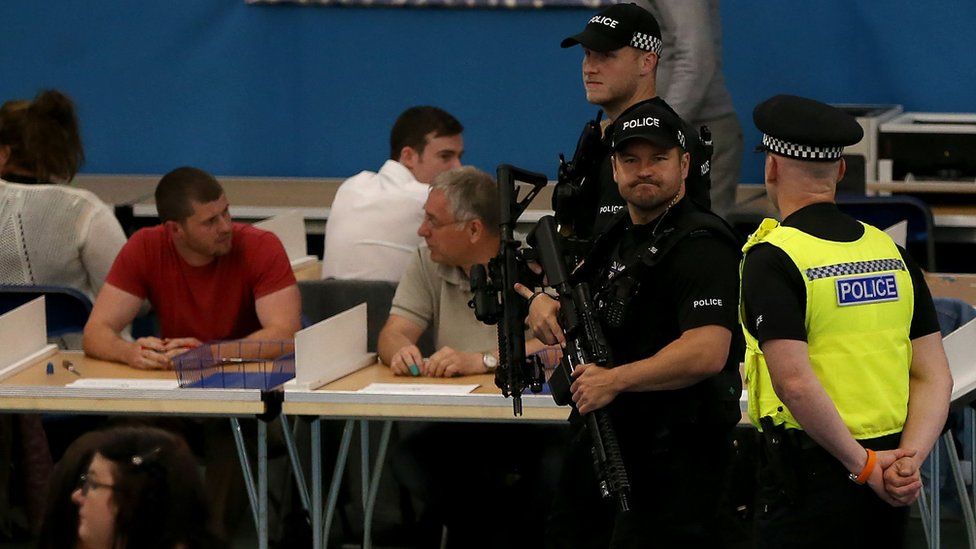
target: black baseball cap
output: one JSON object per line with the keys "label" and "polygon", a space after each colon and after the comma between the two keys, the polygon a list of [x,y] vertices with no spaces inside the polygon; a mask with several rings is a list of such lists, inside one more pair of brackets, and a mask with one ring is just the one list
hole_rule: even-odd
{"label": "black baseball cap", "polygon": [[602,52],[612,51],[626,46],[630,46],[661,55],[662,45],[660,26],[652,14],[634,3],[622,3],[613,5],[592,16],[583,31],[562,41],[561,48],[568,48],[579,44],[591,50]]}
{"label": "black baseball cap", "polygon": [[810,161],[833,161],[842,157],[844,147],[858,143],[863,137],[863,129],[853,116],[833,106],[812,99],[790,95],[777,95],[762,102],[754,108],[753,117],[756,127],[763,132],[762,144],[757,149],[791,158]]}
{"label": "black baseball cap", "polygon": [[686,150],[686,137],[682,129],[683,125],[681,119],[668,109],[653,102],[649,102],[624,113],[613,123],[612,144],[613,151],[619,150],[625,143],[634,139],[644,139],[656,145],[669,149],[676,147]]}

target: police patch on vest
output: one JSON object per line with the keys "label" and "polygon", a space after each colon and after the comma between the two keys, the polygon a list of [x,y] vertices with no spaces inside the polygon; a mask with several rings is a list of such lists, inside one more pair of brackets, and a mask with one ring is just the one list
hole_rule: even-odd
{"label": "police patch on vest", "polygon": [[838,305],[842,306],[893,301],[899,300],[897,281],[894,274],[881,274],[877,275],[840,279],[835,281],[836,292]]}

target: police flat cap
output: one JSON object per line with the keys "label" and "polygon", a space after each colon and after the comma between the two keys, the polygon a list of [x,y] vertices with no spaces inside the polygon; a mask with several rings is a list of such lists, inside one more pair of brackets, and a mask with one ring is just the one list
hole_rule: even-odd
{"label": "police flat cap", "polygon": [[760,150],[791,158],[812,161],[833,161],[842,157],[844,147],[858,143],[863,137],[863,130],[854,117],[833,106],[810,99],[791,95],[777,95],[757,105],[753,113],[753,119],[756,126],[763,134]]}
{"label": "police flat cap", "polygon": [[622,3],[612,5],[591,17],[583,31],[562,41],[561,48],[567,48],[579,44],[588,49],[599,52],[607,52],[630,46],[661,55],[663,45],[659,24],[650,12],[633,3]]}

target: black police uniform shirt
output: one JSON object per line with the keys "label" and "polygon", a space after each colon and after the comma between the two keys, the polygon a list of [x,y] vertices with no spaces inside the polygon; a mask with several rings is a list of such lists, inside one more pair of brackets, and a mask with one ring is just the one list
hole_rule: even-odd
{"label": "black police uniform shirt", "polygon": [[[609,407],[623,445],[627,447],[628,431],[633,435],[630,444],[653,444],[647,435],[656,423],[675,425],[694,423],[732,428],[739,418],[738,403],[741,387],[738,375],[738,366],[744,349],[737,318],[739,249],[729,240],[700,230],[683,238],[652,267],[643,271],[636,296],[629,298],[624,320],[618,329],[602,323],[616,365],[621,365],[650,357],[680,337],[684,331],[710,325],[722,326],[731,332],[733,344],[725,366],[725,372],[734,372],[733,381],[723,392],[724,408],[710,401],[716,396],[703,392],[710,379],[685,388],[665,391],[629,392],[618,395]],[[636,255],[646,249],[649,240],[681,222],[683,217],[702,209],[685,198],[652,222],[633,226],[626,211],[621,213],[604,239],[597,243],[583,276],[590,278],[594,296]]]}
{"label": "black police uniform shirt", "polygon": [[[604,131],[605,156],[599,165],[596,179],[599,184],[593,188],[593,195],[584,203],[598,203],[591,229],[583,228],[576,232],[582,237],[596,236],[605,232],[610,226],[616,214],[626,208],[626,203],[619,193],[618,187],[613,177],[610,144],[614,126],[612,122]],[[686,192],[688,197],[706,208],[710,207],[709,190],[700,174],[696,176],[693,172],[702,170],[701,165],[703,161],[699,143],[699,134],[697,130],[682,120],[682,131],[691,138],[688,139],[691,164]],[[660,96],[654,98],[639,102],[631,106],[622,113],[618,120],[626,113],[648,103],[654,103],[675,112]]]}
{"label": "black police uniform shirt", "polygon": [[[807,341],[805,324],[806,288],[799,270],[784,251],[772,245],[763,243],[749,250],[743,268],[742,296],[747,329],[761,344],[767,341],[781,339]],[[802,208],[783,220],[782,225],[794,228],[821,239],[837,242],[851,242],[860,238],[864,231],[861,223],[840,211],[834,203],[817,203]],[[914,307],[910,332],[911,340],[940,331],[938,321],[929,290],[921,270],[908,253],[899,246],[899,252],[912,278],[914,294]]]}

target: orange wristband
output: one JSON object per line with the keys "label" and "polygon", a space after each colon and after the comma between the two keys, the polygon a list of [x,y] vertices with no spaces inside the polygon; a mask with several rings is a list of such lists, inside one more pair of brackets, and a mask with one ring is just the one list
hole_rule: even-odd
{"label": "orange wristband", "polygon": [[877,457],[875,452],[870,449],[866,449],[867,459],[865,466],[857,476],[852,473],[848,474],[850,479],[857,484],[862,485],[866,483],[876,465]]}

